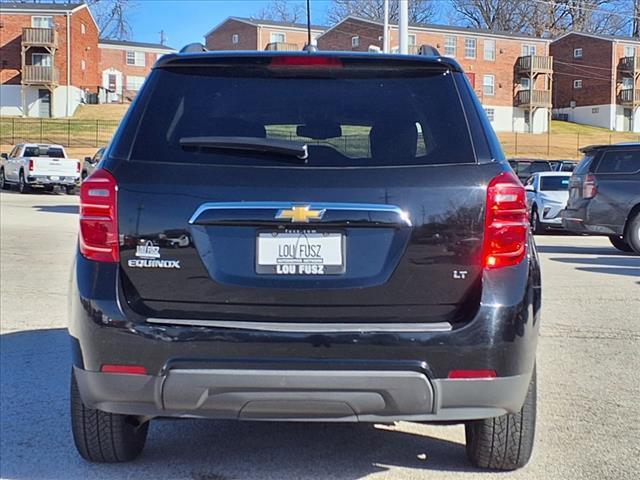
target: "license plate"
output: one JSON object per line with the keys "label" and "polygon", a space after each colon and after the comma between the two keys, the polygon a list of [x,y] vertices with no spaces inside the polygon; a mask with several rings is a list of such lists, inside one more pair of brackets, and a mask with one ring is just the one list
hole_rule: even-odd
{"label": "license plate", "polygon": [[49,176],[50,180],[54,181],[58,181],[60,179],[59,176],[50,176],[50,178]]}
{"label": "license plate", "polygon": [[344,234],[337,232],[322,232],[301,230],[299,231],[271,232],[262,232],[258,234],[256,248],[256,273],[261,274],[292,275],[330,275],[341,274],[345,272],[345,261]]}

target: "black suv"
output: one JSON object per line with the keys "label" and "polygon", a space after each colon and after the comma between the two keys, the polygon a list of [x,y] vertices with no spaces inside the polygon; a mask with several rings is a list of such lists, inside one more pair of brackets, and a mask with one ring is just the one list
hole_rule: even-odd
{"label": "black suv", "polygon": [[539,263],[529,227],[524,188],[512,172],[466,77],[455,60],[439,57],[330,53],[248,52],[167,54],[156,64],[93,175],[81,184],[80,235],[72,288],[70,328],[74,354],[71,394],[72,427],[77,449],[86,460],[108,462],[131,460],[142,451],[150,420],[156,417],[192,417],[274,421],[465,422],[468,456],[475,466],[511,470],[525,465],[532,451],[536,410],[535,355],[539,328],[540,294]]}
{"label": "black suv", "polygon": [[566,209],[562,212],[563,226],[568,230],[578,233],[608,236],[612,244],[621,251],[640,253],[640,143],[625,143],[612,145],[596,145],[587,147],[582,150],[585,156],[573,173],[569,185],[569,199]]}

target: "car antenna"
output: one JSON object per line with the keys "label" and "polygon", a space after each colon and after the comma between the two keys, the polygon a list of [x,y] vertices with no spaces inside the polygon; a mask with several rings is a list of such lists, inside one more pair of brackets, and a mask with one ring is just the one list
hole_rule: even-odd
{"label": "car antenna", "polygon": [[307,22],[307,43],[303,50],[310,53],[318,51],[316,45],[312,45],[311,23],[310,6],[310,0],[306,0]]}

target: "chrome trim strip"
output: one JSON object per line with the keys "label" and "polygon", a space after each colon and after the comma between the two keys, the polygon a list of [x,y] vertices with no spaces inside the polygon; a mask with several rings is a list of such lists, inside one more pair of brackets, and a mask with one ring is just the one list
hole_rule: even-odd
{"label": "chrome trim strip", "polygon": [[227,321],[190,319],[148,318],[147,322],[153,324],[207,327],[288,333],[334,333],[357,332],[394,332],[398,333],[443,332],[452,331],[452,325],[448,322],[408,324],[404,323],[395,324],[389,323],[356,323],[352,324],[342,323],[305,323],[271,322]]}
{"label": "chrome trim strip", "polygon": [[397,214],[402,222],[407,226],[413,226],[407,213],[399,207],[394,205],[384,204],[346,203],[300,202],[290,202],[262,201],[258,202],[248,201],[246,202],[211,202],[205,203],[198,207],[189,220],[189,224],[193,224],[202,213],[208,210],[225,210],[250,209],[254,210],[259,209],[266,209],[275,210],[290,209],[294,206],[308,206],[314,210],[346,211],[388,212]]}

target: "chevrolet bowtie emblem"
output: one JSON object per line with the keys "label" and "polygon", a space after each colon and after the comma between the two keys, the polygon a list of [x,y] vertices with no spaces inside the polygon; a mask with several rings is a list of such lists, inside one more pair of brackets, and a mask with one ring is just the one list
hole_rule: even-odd
{"label": "chevrolet bowtie emblem", "polygon": [[325,209],[313,210],[310,205],[296,205],[291,207],[291,209],[283,209],[278,211],[275,218],[279,220],[286,220],[290,219],[292,222],[307,223],[311,220],[318,220],[322,218],[325,212]]}

